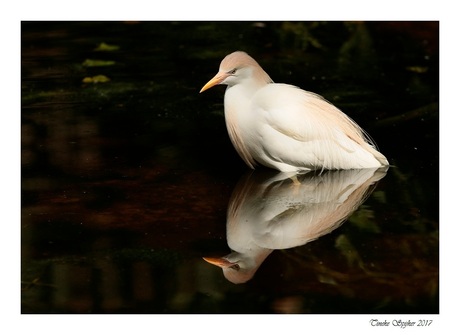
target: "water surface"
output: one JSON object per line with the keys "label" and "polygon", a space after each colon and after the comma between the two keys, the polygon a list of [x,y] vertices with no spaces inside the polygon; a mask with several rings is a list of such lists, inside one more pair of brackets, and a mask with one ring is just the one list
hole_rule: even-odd
{"label": "water surface", "polygon": [[[22,313],[392,313],[439,313],[438,62],[438,23],[384,22],[360,23],[322,22],[22,22],[22,134],[21,138],[22,192],[21,253]],[[221,59],[233,50],[245,50],[257,59],[275,81],[294,84],[322,95],[347,113],[369,132],[392,165],[388,171],[314,173],[301,176],[301,188],[263,168],[251,174],[231,146],[223,118],[223,86],[198,94],[201,87],[216,73]],[[242,280],[236,280],[205,260],[256,248],[243,239],[252,236],[259,250],[257,268]],[[295,238],[281,243],[279,235]],[[249,215],[245,208],[258,209]],[[269,214],[278,220],[267,220]]]}

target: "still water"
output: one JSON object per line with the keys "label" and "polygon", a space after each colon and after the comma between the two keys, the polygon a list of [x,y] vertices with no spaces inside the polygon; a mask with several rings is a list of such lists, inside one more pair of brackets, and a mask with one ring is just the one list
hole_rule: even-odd
{"label": "still water", "polygon": [[[432,22],[22,22],[22,111],[21,162],[22,218],[21,227],[22,313],[361,313],[439,313],[438,76],[438,23]],[[233,50],[245,50],[255,58],[275,81],[290,83],[325,96],[369,132],[392,166],[382,170],[336,171],[299,175],[298,183],[266,168],[250,172],[230,144],[223,117],[223,86],[200,94],[199,89],[216,73],[221,59]],[[224,255],[240,263],[225,270],[211,263],[220,263]]]}

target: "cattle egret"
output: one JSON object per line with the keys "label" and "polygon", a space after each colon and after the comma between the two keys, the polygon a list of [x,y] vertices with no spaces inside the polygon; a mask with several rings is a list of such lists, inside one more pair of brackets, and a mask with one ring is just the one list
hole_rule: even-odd
{"label": "cattle egret", "polygon": [[387,159],[377,150],[375,145],[366,133],[350,118],[322,97],[314,93],[305,91],[292,85],[274,83],[269,76],[252,57],[240,50],[227,55],[222,61],[218,73],[201,89],[200,93],[218,84],[227,85],[224,98],[225,120],[230,139],[236,150],[246,164],[253,169],[259,164],[284,172],[302,172],[319,169],[323,170],[376,168],[389,165]]}
{"label": "cattle egret", "polygon": [[303,245],[329,233],[340,226],[364,201],[374,189],[372,186],[386,175],[387,168],[372,169],[363,169],[331,171],[320,174],[310,173],[299,175],[301,183],[295,187],[285,173],[279,173],[275,176],[267,170],[251,172],[240,179],[231,196],[227,213],[227,243],[232,252],[224,257],[204,257],[205,261],[222,268],[225,278],[236,284],[246,282],[252,278],[260,266],[273,250],[287,249]]}

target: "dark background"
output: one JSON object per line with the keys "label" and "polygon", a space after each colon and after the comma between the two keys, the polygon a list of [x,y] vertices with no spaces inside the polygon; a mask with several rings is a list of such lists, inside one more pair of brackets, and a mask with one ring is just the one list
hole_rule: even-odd
{"label": "dark background", "polygon": [[[439,259],[439,26],[437,22],[21,22],[21,250],[22,313],[439,313]],[[275,82],[291,83],[324,96],[359,123],[369,133],[393,166],[365,204],[340,228],[318,240],[301,247],[273,252],[250,282],[237,286],[226,281],[220,270],[202,261],[201,256],[228,254],[225,226],[227,205],[232,189],[247,169],[230,144],[223,119],[223,86],[200,94],[199,90],[217,71],[222,57],[235,50],[244,50],[255,58]],[[348,252],[336,247],[337,238],[346,236],[364,264],[380,269],[377,276],[365,272],[356,264],[345,266]],[[339,273],[333,285],[320,281],[314,265],[320,257],[330,276]]]}

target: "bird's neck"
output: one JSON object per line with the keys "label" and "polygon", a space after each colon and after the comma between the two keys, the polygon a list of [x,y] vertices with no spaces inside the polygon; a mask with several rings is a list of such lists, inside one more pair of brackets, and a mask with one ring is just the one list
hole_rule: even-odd
{"label": "bird's neck", "polygon": [[239,83],[232,86],[228,86],[226,91],[226,95],[234,96],[240,99],[245,98],[249,100],[255,95],[257,91],[269,84],[265,81],[256,80],[256,78],[247,78]]}
{"label": "bird's neck", "polygon": [[230,90],[234,90],[235,93],[238,92],[238,98],[246,97],[249,99],[260,89],[273,82],[266,72],[261,68],[252,68],[248,76],[236,84],[227,87],[227,93],[229,89]]}

